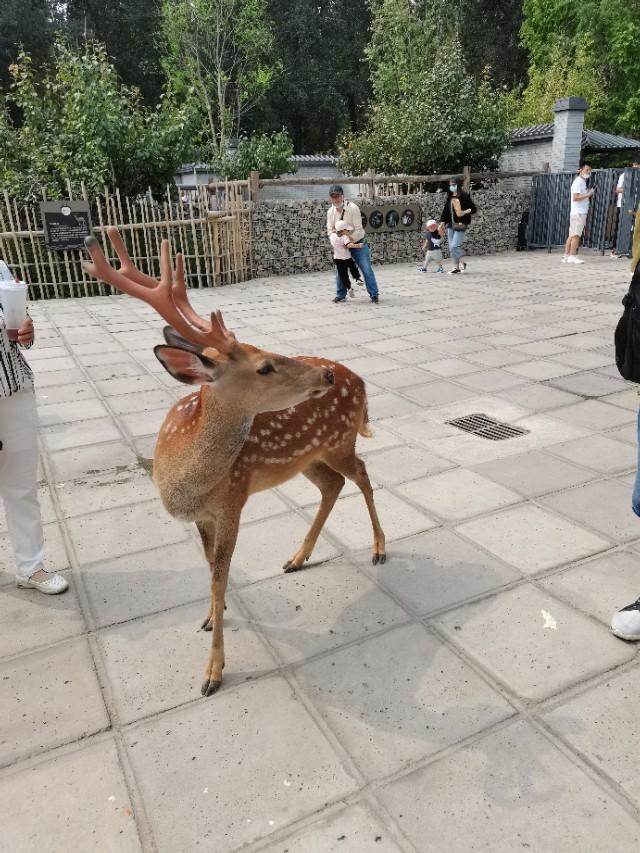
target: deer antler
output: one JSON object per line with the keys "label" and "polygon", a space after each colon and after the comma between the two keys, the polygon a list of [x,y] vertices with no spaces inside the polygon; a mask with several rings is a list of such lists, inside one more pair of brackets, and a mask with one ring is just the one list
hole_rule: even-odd
{"label": "deer antler", "polygon": [[235,335],[226,328],[220,311],[213,312],[209,322],[200,317],[190,305],[186,290],[183,256],[178,254],[175,272],[172,267],[168,240],[162,240],[160,261],[161,275],[158,280],[137,269],[130,258],[118,229],[110,226],[107,233],[120,261],[120,270],[110,266],[95,237],[85,238],[85,246],[91,258],[91,262],[83,261],[83,267],[89,274],[110,284],[117,289],[149,304],[180,334],[188,341],[206,347],[213,347],[222,353],[229,353],[238,345]]}

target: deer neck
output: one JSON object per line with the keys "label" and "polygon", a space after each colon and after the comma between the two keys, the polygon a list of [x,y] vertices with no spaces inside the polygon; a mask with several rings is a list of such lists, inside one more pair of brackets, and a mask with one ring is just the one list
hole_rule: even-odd
{"label": "deer neck", "polygon": [[193,496],[211,492],[215,485],[225,478],[242,448],[250,431],[254,419],[232,396],[218,392],[205,384],[199,392],[181,400],[171,411],[169,417],[161,431],[154,461],[154,479],[164,497],[177,490],[183,495],[188,492]]}
{"label": "deer neck", "polygon": [[201,416],[197,442],[198,446],[196,456],[200,457],[199,463],[212,475],[217,474],[219,480],[226,475],[240,452],[250,431],[253,421],[253,415],[248,414],[232,395],[221,394],[207,385],[201,387],[200,398]]}

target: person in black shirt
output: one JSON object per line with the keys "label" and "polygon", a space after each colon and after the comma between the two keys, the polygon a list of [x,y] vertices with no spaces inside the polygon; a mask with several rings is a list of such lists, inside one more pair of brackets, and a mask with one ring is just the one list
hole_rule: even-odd
{"label": "person in black shirt", "polygon": [[442,255],[442,243],[444,239],[438,230],[438,225],[435,220],[431,219],[427,222],[426,229],[425,238],[422,244],[422,249],[425,253],[424,265],[418,268],[420,272],[428,272],[429,263],[433,261],[436,265],[436,272],[443,273],[444,269],[442,265],[443,256]]}
{"label": "person in black shirt", "polygon": [[463,191],[459,185],[457,178],[451,177],[449,184],[449,188],[441,219],[441,234],[446,226],[449,251],[455,267],[448,273],[456,274],[466,271],[467,263],[461,260],[463,253],[462,247],[467,229],[471,222],[471,216],[476,213],[476,207],[469,193]]}

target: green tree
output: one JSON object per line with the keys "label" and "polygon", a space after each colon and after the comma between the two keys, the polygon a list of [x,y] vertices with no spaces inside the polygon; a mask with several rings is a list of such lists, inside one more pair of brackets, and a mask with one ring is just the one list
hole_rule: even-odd
{"label": "green tree", "polygon": [[274,49],[283,66],[262,102],[248,120],[246,127],[254,131],[285,127],[292,138],[296,153],[334,152],[337,133],[348,127],[355,131],[359,128],[370,90],[366,65],[363,61],[370,20],[369,0],[352,0],[348,3],[336,3],[332,0],[268,0],[275,40]]}
{"label": "green tree", "polygon": [[258,134],[248,137],[241,137],[235,150],[226,152],[223,157],[219,159],[212,164],[216,173],[228,180],[246,180],[252,171],[258,171],[263,178],[271,178],[278,177],[285,173],[295,172],[297,168],[292,162],[293,148],[292,141],[285,130],[269,134]]}
{"label": "green tree", "polygon": [[468,71],[477,79],[481,79],[486,68],[490,68],[492,81],[496,86],[515,87],[525,82],[527,73],[527,53],[520,41],[520,31],[523,19],[522,10],[522,0],[460,0],[459,5],[458,29]]}
{"label": "green tree", "polygon": [[[582,57],[583,83],[586,72],[602,87],[602,104],[592,115],[588,111],[586,121],[601,128],[630,134],[640,132],[640,64],[637,59],[640,42],[640,0],[524,0],[523,11],[522,41],[529,54],[530,65],[529,76],[539,88],[536,78],[543,76],[555,65],[556,69],[551,74],[552,79],[557,80],[561,53],[578,56],[584,45],[589,45],[590,71],[587,67],[586,57]],[[566,75],[567,85],[576,83],[571,75]],[[578,94],[566,89],[561,95]]]}
{"label": "green tree", "polygon": [[529,82],[523,93],[520,107],[516,119],[516,124],[523,125],[554,121],[553,106],[557,100],[568,95],[583,96],[590,106],[585,118],[588,126],[597,126],[606,116],[607,106],[606,85],[604,75],[595,58],[592,39],[587,34],[570,41],[565,37],[559,38],[546,64],[542,66],[532,65],[529,70]]}
{"label": "green tree", "polygon": [[369,168],[390,173],[429,173],[459,170],[465,164],[478,169],[495,166],[499,155],[507,143],[506,110],[503,99],[495,93],[485,76],[478,82],[466,71],[463,52],[455,31],[448,28],[445,4],[439,0],[424,7],[401,0],[382,0],[374,14],[371,42],[366,51],[370,67],[373,95],[365,130],[360,134],[346,133],[341,138],[340,163],[349,173],[360,173]]}
{"label": "green tree", "polygon": [[0,7],[0,88],[7,88],[11,81],[10,66],[15,62],[21,49],[29,52],[36,64],[42,64],[49,56],[55,25],[55,7],[52,0],[2,0]]}
{"label": "green tree", "polygon": [[160,59],[158,43],[161,15],[161,0],[67,0],[64,7],[63,31],[67,40],[78,45],[87,40],[95,40],[103,43],[112,62],[121,79],[128,85],[137,87],[148,104],[156,104],[162,93],[164,75]]}
{"label": "green tree", "polygon": [[219,157],[224,154],[230,138],[240,136],[243,118],[267,92],[277,71],[273,56],[273,34],[267,15],[266,0],[162,0],[162,29],[166,48],[165,69],[177,92],[191,95],[200,107],[207,133],[210,152]]}
{"label": "green tree", "polygon": [[[30,55],[21,54],[12,68],[12,85],[0,117],[0,182],[12,193],[23,198],[40,197],[43,190],[52,198],[67,194],[66,183],[70,182],[76,192],[83,183],[89,192],[98,192],[106,185],[116,185],[127,194],[141,193],[150,187],[159,194],[173,178],[177,166],[191,155],[193,148],[191,117],[185,107],[177,105],[171,95],[166,95],[156,109],[145,108],[138,92],[122,85],[101,44],[87,43],[80,52],[58,42],[54,48],[55,58],[37,81]],[[16,104],[24,119],[18,127],[11,122],[6,107],[8,103]]]}

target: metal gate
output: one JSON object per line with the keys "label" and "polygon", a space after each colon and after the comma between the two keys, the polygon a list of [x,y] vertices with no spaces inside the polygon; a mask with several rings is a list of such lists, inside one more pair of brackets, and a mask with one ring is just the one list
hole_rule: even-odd
{"label": "metal gate", "polygon": [[[527,233],[528,247],[543,247],[549,250],[553,247],[564,245],[568,235],[571,199],[571,185],[576,175],[570,172],[535,175],[532,182]],[[613,245],[614,231],[616,227],[616,189],[618,178],[623,170],[617,169],[593,170],[590,185],[595,190],[591,202],[582,242],[584,247],[598,250],[603,253]],[[617,251],[622,255],[630,252],[633,223],[632,212],[637,209],[640,199],[640,169],[626,169],[622,204],[617,227]]]}

